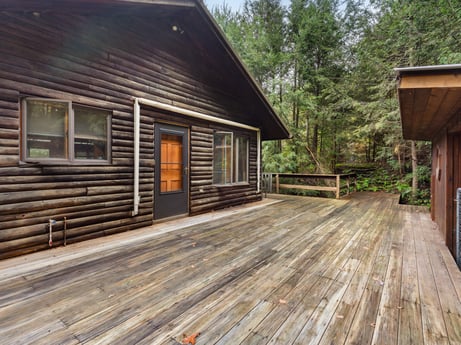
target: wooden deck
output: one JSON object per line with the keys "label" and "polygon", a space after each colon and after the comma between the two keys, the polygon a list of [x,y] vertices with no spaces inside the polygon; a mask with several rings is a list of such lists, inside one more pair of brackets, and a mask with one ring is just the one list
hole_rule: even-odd
{"label": "wooden deck", "polygon": [[461,344],[461,274],[430,220],[429,214],[417,208],[398,206],[396,196],[385,194],[366,194],[358,193],[345,200],[293,197],[282,197],[272,204],[267,198],[262,203],[162,224],[136,231],[12,259],[0,261],[0,344],[155,344],[172,345],[181,342],[183,333],[201,332],[197,345],[226,344],[386,344]]}

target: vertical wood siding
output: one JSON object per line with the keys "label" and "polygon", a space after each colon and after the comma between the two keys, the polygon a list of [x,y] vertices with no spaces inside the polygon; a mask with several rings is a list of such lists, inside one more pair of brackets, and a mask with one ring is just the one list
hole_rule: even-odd
{"label": "vertical wood siding", "polygon": [[[455,198],[452,192],[447,189],[453,185],[449,182],[450,170],[448,155],[450,150],[448,146],[448,137],[445,131],[433,141],[432,154],[433,160],[432,158],[431,199],[431,209],[432,219],[437,223],[439,231],[442,233],[444,239],[447,239],[448,229],[452,222],[451,220],[452,214],[448,211],[450,207],[448,203],[451,197]],[[439,180],[437,173],[441,174]],[[439,173],[437,168],[441,171]]]}

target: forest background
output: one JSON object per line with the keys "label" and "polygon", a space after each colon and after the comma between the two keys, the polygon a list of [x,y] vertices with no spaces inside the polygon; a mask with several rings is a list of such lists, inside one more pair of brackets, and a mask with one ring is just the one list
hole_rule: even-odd
{"label": "forest background", "polygon": [[400,192],[404,202],[429,205],[430,200],[430,170],[431,150],[430,143],[403,140],[400,121],[395,68],[402,67],[461,63],[461,2],[457,0],[291,0],[289,6],[283,6],[280,0],[245,0],[241,9],[237,12],[225,4],[210,9],[214,17],[291,132],[293,139],[263,143],[263,172],[305,173],[354,172],[359,173],[358,190]]}

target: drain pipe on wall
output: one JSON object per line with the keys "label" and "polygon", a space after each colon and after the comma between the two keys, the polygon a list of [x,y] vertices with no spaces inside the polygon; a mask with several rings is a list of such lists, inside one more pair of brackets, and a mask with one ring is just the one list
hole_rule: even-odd
{"label": "drain pipe on wall", "polygon": [[137,215],[140,201],[139,190],[139,166],[140,126],[140,104],[142,104],[159,109],[199,119],[230,126],[255,131],[257,136],[257,192],[259,193],[261,189],[261,131],[259,128],[229,120],[224,119],[190,110],[167,104],[143,98],[135,98],[134,101],[134,200],[132,216]]}
{"label": "drain pipe on wall", "polygon": [[257,192],[258,194],[261,190],[261,131],[259,128],[257,131]]}
{"label": "drain pipe on wall", "polygon": [[64,225],[63,223],[63,235],[64,241],[63,243],[65,247],[67,244],[67,218],[68,217],[64,216],[63,221]]}
{"label": "drain pipe on wall", "polygon": [[49,225],[48,223],[49,231],[49,239],[48,243],[49,247],[52,247],[53,245],[53,239],[52,235],[53,236],[52,232],[53,224],[56,224],[56,220],[52,219],[49,219]]}
{"label": "drain pipe on wall", "polygon": [[140,163],[139,165],[140,155],[140,107],[139,103],[138,98],[135,98],[134,103],[134,114],[133,118],[134,124],[134,177],[133,207],[132,216],[136,216],[139,212],[140,197],[139,190],[139,173]]}

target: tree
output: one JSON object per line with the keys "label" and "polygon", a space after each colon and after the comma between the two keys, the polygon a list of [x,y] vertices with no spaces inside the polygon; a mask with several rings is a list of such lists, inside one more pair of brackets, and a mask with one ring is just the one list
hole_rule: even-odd
{"label": "tree", "polygon": [[453,39],[453,35],[459,31],[460,15],[460,5],[449,0],[435,1],[403,1],[385,0],[374,2],[378,9],[377,13],[376,22],[367,29],[363,38],[358,44],[358,54],[359,64],[356,71],[362,78],[367,80],[370,86],[362,90],[359,97],[366,104],[360,109],[368,119],[369,133],[374,137],[384,135],[386,145],[397,149],[386,151],[391,155],[395,152],[402,152],[400,148],[410,147],[411,166],[413,179],[412,184],[412,196],[416,197],[418,181],[417,146],[415,142],[410,142],[410,146],[403,144],[400,125],[393,68],[401,66],[411,66],[430,65],[451,62],[453,58],[459,57],[460,42]]}
{"label": "tree", "polygon": [[[296,80],[298,84],[311,100],[309,109],[303,109],[305,125],[306,144],[315,161],[323,161],[322,166],[318,167],[322,172],[328,166],[332,169],[331,158],[335,156],[334,148],[337,143],[337,120],[343,117],[337,113],[342,107],[337,105],[342,101],[335,95],[340,87],[340,81],[344,72],[343,63],[343,36],[338,15],[338,3],[333,0],[317,0],[305,1],[293,0],[292,5],[291,26],[291,37],[293,41],[297,75]],[[328,155],[327,152],[333,152],[333,155]]]}
{"label": "tree", "polygon": [[399,178],[405,178],[407,169],[413,171],[414,183],[421,168],[411,163],[421,159],[427,153],[428,145],[404,141],[402,137],[394,71],[394,67],[452,63],[461,63],[461,3],[451,0],[426,1],[398,0],[292,0],[289,8],[285,9],[279,0],[246,0],[241,13],[234,13],[225,6],[213,12],[215,17],[232,43],[265,91],[272,104],[290,129],[294,139],[288,141],[263,143],[263,161],[269,171],[294,172],[333,171],[337,162],[371,162],[390,167],[396,166],[395,173]]}

